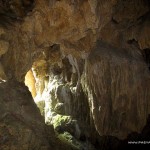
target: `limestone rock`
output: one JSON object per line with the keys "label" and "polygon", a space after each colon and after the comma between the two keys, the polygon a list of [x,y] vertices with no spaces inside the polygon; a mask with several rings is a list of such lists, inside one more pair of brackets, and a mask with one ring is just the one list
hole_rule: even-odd
{"label": "limestone rock", "polygon": [[[35,88],[36,92],[33,95],[37,94],[35,98],[45,102],[46,114],[49,118],[54,115],[49,109],[56,108],[57,103],[63,103],[67,113],[77,118],[82,128],[86,125],[87,134],[84,134],[86,138],[96,138],[95,128],[99,135],[110,135],[118,138],[123,139],[131,132],[140,132],[144,126],[147,117],[150,112],[149,107],[149,73],[148,69],[150,66],[150,18],[150,9],[149,0],[77,0],[35,0],[34,6],[32,1],[12,0],[13,4],[11,9],[9,1],[4,1],[0,0],[0,22],[1,26],[0,31],[0,62],[2,66],[0,70],[0,74],[5,74],[9,81],[15,80],[23,82],[26,73],[33,67],[33,75],[35,79]],[[62,84],[59,88],[58,82]],[[83,81],[81,85],[81,77]]]}
{"label": "limestone rock", "polygon": [[8,51],[9,45],[9,43],[3,40],[0,40],[0,56],[4,54]]}
{"label": "limestone rock", "polygon": [[149,71],[140,54],[134,55],[126,50],[122,49],[118,49],[114,47],[110,46],[106,43],[101,42],[97,42],[95,49],[89,56],[86,63],[85,74],[84,73],[85,80],[82,82],[85,90],[87,91],[90,108],[94,121],[95,126],[100,136],[101,135],[109,135],[113,136],[118,137],[122,139],[126,138],[129,133],[134,132],[141,132],[143,128],[146,123],[147,118],[150,111],[149,103],[150,95],[149,96],[150,85],[149,87],[150,82]]}
{"label": "limestone rock", "polygon": [[7,77],[4,71],[2,64],[0,62],[0,82],[6,82],[7,81]]}
{"label": "limestone rock", "polygon": [[50,148],[49,144],[46,138],[44,138],[45,132],[44,122],[41,116],[40,116],[38,108],[35,105],[33,101],[31,96],[26,87],[25,88],[22,84],[15,82],[8,82],[4,83],[1,83],[0,86],[0,113],[1,111],[0,120],[0,139],[1,137],[0,143],[0,149],[4,150],[5,149],[16,149],[20,150],[35,149],[42,149],[40,150],[48,149]]}
{"label": "limestone rock", "polygon": [[29,91],[31,92],[33,99],[36,95],[35,82],[36,84],[35,80],[32,70],[29,70],[26,75],[25,78],[25,84],[28,88],[29,86]]}
{"label": "limestone rock", "polygon": [[[40,114],[39,110],[35,104],[30,93],[27,88],[23,84],[16,81],[11,81],[4,83],[0,83],[0,149],[3,150],[30,150],[34,149],[45,150],[49,150],[53,149],[57,150],[62,149],[66,149],[66,146],[59,141],[55,136],[52,127],[47,128],[44,123],[44,119],[43,118]],[[72,149],[68,147],[67,147],[68,149]]]}

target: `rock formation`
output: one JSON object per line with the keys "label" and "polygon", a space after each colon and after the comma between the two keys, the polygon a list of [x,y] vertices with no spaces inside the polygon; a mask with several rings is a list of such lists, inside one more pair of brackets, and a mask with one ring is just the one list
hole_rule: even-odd
{"label": "rock formation", "polygon": [[69,146],[66,148],[66,146],[61,143],[54,135],[54,130],[50,127],[46,127],[44,123],[44,120],[40,114],[39,110],[32,99],[31,94],[28,90],[28,89],[24,84],[20,83],[17,81],[8,81],[8,82],[0,84],[0,114],[1,112],[0,119],[0,149],[3,150],[9,150],[7,149],[16,150],[29,150],[27,149],[34,150],[32,149],[46,150],[53,149],[54,146],[56,150],[62,149],[71,149]]}
{"label": "rock formation", "polygon": [[[27,130],[32,134],[34,139],[36,136],[36,132],[39,133],[38,138],[31,145],[35,142],[37,147],[42,149],[41,143],[50,142],[51,139],[42,136],[45,126],[37,109],[32,102],[31,95],[26,98],[26,94],[21,92],[25,88],[23,84],[24,80],[26,84],[31,92],[34,99],[41,111],[41,114],[45,117],[45,121],[48,125],[53,124],[57,134],[65,133],[65,136],[73,136],[78,146],[73,148],[80,149],[90,144],[91,150],[95,148],[99,149],[99,147],[105,137],[112,137],[112,139],[122,140],[129,138],[129,134],[136,133],[135,137],[140,136],[144,138],[143,133],[146,136],[149,131],[144,128],[146,124],[150,110],[149,94],[150,88],[150,7],[149,0],[82,0],[78,1],[74,0],[8,0],[6,1],[0,0],[0,89],[0,104],[8,106],[3,108],[0,125],[0,137],[4,138],[3,131],[7,130],[12,139],[19,137],[18,133],[11,135],[10,130],[16,125],[23,129],[22,133]],[[21,115],[21,98],[29,107],[31,111],[25,110],[25,114]],[[29,126],[34,119],[39,125],[35,134]],[[15,121],[15,125],[12,123],[10,128],[5,124],[5,117],[7,122],[7,116]],[[15,148],[22,142],[24,145],[24,141],[18,141]],[[32,112],[41,119],[36,120],[36,116],[32,116]],[[24,135],[21,140],[31,138]],[[20,123],[20,117],[26,117]],[[7,100],[15,105],[7,104]],[[16,119],[11,113],[17,115]],[[29,115],[32,120],[27,120]],[[12,97],[12,102],[8,96]],[[26,126],[22,122],[28,123]],[[57,136],[62,138],[62,134]],[[10,108],[11,112],[7,112]],[[28,149],[35,149],[33,147]]]}

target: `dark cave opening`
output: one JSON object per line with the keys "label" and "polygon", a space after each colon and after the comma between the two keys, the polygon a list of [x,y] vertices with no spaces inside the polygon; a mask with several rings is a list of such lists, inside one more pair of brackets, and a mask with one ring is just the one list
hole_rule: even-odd
{"label": "dark cave opening", "polygon": [[150,49],[148,48],[142,50],[143,52],[143,56],[148,66],[148,67],[150,71]]}
{"label": "dark cave opening", "polygon": [[3,26],[1,27],[7,28],[13,26],[15,22],[22,22],[25,16],[31,12],[32,12],[33,8],[34,8],[34,4],[35,0],[21,0],[17,1],[13,0],[0,0],[0,26]]}
{"label": "dark cave opening", "polygon": [[150,49],[148,48],[147,48],[140,50],[140,46],[139,47],[138,41],[134,40],[136,39],[130,39],[132,40],[128,40],[127,42],[129,45],[133,45],[134,46],[141,51],[139,52],[141,53],[144,59],[144,60],[146,63],[150,71]]}

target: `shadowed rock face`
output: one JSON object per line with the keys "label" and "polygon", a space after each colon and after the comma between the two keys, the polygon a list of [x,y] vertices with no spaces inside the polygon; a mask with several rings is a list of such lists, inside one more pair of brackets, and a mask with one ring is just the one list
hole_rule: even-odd
{"label": "shadowed rock face", "polygon": [[130,52],[123,49],[120,49],[113,47],[101,42],[97,42],[97,46],[96,46],[94,51],[90,54],[86,62],[85,73],[84,78],[85,76],[85,82],[83,82],[84,88],[87,92],[91,110],[96,128],[100,135],[110,135],[121,138],[125,138],[131,132],[140,132],[146,123],[149,112],[149,97],[150,99],[149,90],[150,90],[149,83],[150,85],[149,71],[141,55],[137,54],[137,56],[130,54]]}
{"label": "shadowed rock face", "polygon": [[[63,110],[63,114],[67,110],[68,114],[79,120],[79,129],[86,128],[81,138],[86,139],[97,139],[101,136],[113,136],[121,139],[125,139],[129,133],[136,132],[140,132],[146,123],[147,118],[150,111],[149,95],[150,85],[149,73],[150,51],[150,5],[149,0],[82,0],[78,1],[68,0],[42,0],[35,0],[34,7],[31,11],[26,10],[29,6],[33,6],[33,0],[26,4],[22,1],[12,0],[17,7],[12,11],[16,10],[16,21],[13,21],[12,16],[4,14],[8,7],[4,6],[2,2],[0,4],[1,9],[0,12],[1,19],[8,28],[0,27],[0,82],[15,80],[23,82],[25,75],[32,67],[33,75],[33,79],[36,85],[34,93],[40,100],[45,101],[43,95],[47,94],[49,99],[54,99],[55,107],[60,106],[56,108]],[[55,88],[48,89],[49,85],[57,85],[61,83],[59,90]],[[21,11],[25,11],[24,16],[18,11],[17,6]],[[68,90],[70,98],[65,97]],[[12,25],[7,26],[7,19]],[[18,17],[23,19],[19,22]],[[47,91],[52,91],[52,95]]]}
{"label": "shadowed rock face", "polygon": [[16,81],[17,82],[13,82],[1,83],[0,86],[0,138],[0,149],[16,149],[20,150],[35,149],[39,149],[41,150],[50,148],[50,146],[48,140],[46,136],[46,130],[43,119],[40,115],[39,111],[32,99],[31,95],[28,91],[28,90],[24,85],[19,83]]}
{"label": "shadowed rock face", "polygon": [[27,87],[23,84],[16,81],[8,81],[10,82],[2,83],[0,85],[0,138],[0,149],[3,150],[31,150],[35,149],[42,150],[54,150],[52,149],[58,150],[62,149],[75,150],[69,146],[66,147],[66,145],[60,142],[55,136],[53,128],[50,126],[48,127],[45,125],[43,117],[40,114],[40,112],[33,100],[30,92],[29,92]]}
{"label": "shadowed rock face", "polygon": [[23,19],[28,12],[32,10],[33,6],[34,0],[0,0],[0,12],[1,20],[0,25],[4,26],[5,28],[8,25],[13,23],[13,21],[21,19]]}

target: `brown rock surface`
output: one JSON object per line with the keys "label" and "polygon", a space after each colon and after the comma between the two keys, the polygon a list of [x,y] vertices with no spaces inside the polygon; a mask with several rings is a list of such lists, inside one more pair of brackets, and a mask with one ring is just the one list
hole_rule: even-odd
{"label": "brown rock surface", "polygon": [[[86,68],[85,72],[84,90],[88,93],[89,104],[91,112],[91,120],[94,120],[94,124],[100,136],[101,135],[112,135],[122,139],[126,137],[127,134],[135,131],[140,132],[144,126],[147,117],[150,111],[149,104],[149,73],[148,69],[150,61],[150,13],[150,9],[149,0],[82,0],[78,1],[72,0],[35,0],[33,9],[27,13],[22,14],[22,9],[15,14],[15,22],[10,15],[3,15],[6,10],[1,8],[0,15],[2,19],[0,30],[0,64],[2,64],[0,71],[9,80],[23,81],[26,73],[33,66],[37,64],[37,68],[43,63],[44,72],[42,69],[38,90],[42,93],[45,87],[45,81],[52,73],[52,69],[58,74],[63,73],[64,77],[69,76],[65,82],[70,83],[69,78],[76,78],[74,86],[78,87],[83,72],[83,68]],[[68,59],[70,64],[66,67],[62,68],[64,58]],[[88,55],[87,62],[84,67],[84,61]],[[96,44],[100,42],[101,44],[97,48]],[[48,70],[45,71],[45,63]],[[0,74],[0,79],[3,79]]]}
{"label": "brown rock surface", "polygon": [[149,71],[141,55],[137,54],[137,56],[132,55],[128,50],[115,48],[99,41],[96,46],[94,51],[90,54],[86,62],[85,74],[82,76],[86,79],[82,82],[85,90],[87,90],[88,98],[95,126],[100,135],[111,135],[122,139],[126,138],[129,133],[134,132],[141,132],[146,122],[150,109],[149,101],[150,97],[149,93],[150,89],[149,85],[150,81]]}
{"label": "brown rock surface", "polygon": [[35,149],[42,150],[53,150],[53,149],[57,150],[64,149],[73,150],[71,147],[67,146],[59,141],[55,136],[52,127],[46,127],[43,117],[40,114],[40,112],[33,100],[31,95],[27,88],[23,84],[16,81],[9,81],[11,82],[1,83],[0,86],[0,149],[3,150],[31,150]]}
{"label": "brown rock surface", "polygon": [[34,103],[31,96],[26,87],[21,84],[17,82],[8,82],[4,83],[1,83],[0,86],[0,139],[0,149],[5,150],[11,149],[21,150],[34,149],[38,149],[42,150],[50,148],[48,141],[46,137],[46,129],[45,127],[43,118],[41,117],[38,109]]}

